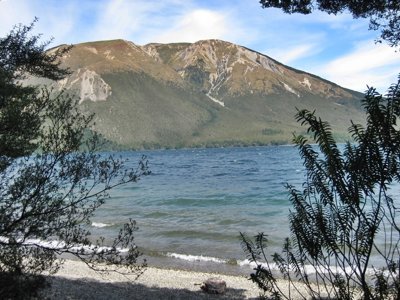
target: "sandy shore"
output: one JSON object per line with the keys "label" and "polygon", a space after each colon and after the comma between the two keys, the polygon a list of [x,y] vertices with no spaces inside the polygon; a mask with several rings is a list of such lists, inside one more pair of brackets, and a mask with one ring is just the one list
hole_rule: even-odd
{"label": "sandy shore", "polygon": [[[81,262],[66,260],[58,274],[48,277],[52,284],[50,288],[44,291],[43,296],[48,299],[257,299],[260,293],[259,289],[249,280],[245,277],[224,275],[157,268],[148,267],[144,273],[136,281],[131,281],[123,276],[115,273],[110,273],[107,275],[102,275],[93,271]],[[207,279],[213,277],[217,277],[226,281],[227,287],[227,292],[223,295],[210,295],[203,292],[200,288],[200,284]]]}
{"label": "sandy shore", "polygon": [[[66,260],[62,267],[57,274],[49,277],[51,283],[51,287],[43,290],[39,298],[51,300],[71,299],[105,299],[110,300],[117,299],[121,300],[128,299],[139,299],[143,300],[164,299],[248,299],[259,299],[260,291],[254,283],[244,276],[234,276],[210,273],[148,267],[142,275],[136,280],[129,279],[117,273],[101,274],[94,271],[81,262],[77,261]],[[225,281],[227,285],[227,290],[225,294],[219,295],[207,294],[201,290],[200,285],[206,280],[214,277],[219,278]],[[287,281],[279,280],[279,285],[282,291],[287,292]],[[290,299],[304,299],[292,293]],[[305,290],[299,286],[295,286],[299,289],[306,295]]]}

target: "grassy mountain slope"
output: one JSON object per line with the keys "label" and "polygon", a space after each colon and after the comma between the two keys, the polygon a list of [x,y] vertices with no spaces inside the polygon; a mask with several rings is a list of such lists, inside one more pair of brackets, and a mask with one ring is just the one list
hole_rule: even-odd
{"label": "grassy mountain slope", "polygon": [[151,148],[240,145],[286,143],[291,141],[292,133],[303,131],[293,118],[297,108],[316,109],[319,116],[331,123],[338,137],[345,137],[350,121],[362,122],[363,114],[360,108],[361,94],[348,90],[308,73],[288,67],[264,55],[241,46],[218,40],[209,40],[190,43],[138,45],[122,40],[84,43],[76,45],[63,58],[63,65],[70,68],[73,73],[67,78],[57,83],[57,88],[74,91],[80,99],[82,109],[96,113],[95,129],[107,139],[125,147],[134,148]]}

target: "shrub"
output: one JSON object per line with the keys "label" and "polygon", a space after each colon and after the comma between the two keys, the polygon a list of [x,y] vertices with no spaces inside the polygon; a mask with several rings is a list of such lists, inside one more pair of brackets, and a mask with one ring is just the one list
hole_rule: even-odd
{"label": "shrub", "polygon": [[[390,189],[400,183],[400,132],[397,123],[400,113],[400,77],[399,82],[391,86],[386,96],[379,95],[374,88],[369,88],[363,101],[363,106],[366,112],[366,126],[351,124],[349,131],[354,139],[354,143],[346,143],[343,150],[335,143],[329,124],[316,117],[314,112],[303,110],[297,112],[297,121],[308,127],[308,133],[312,134],[317,147],[312,147],[304,136],[295,136],[294,141],[298,148],[306,169],[306,180],[301,191],[288,184],[287,187],[293,207],[289,215],[291,237],[286,239],[282,252],[269,256],[267,249],[268,241],[265,233],[260,233],[253,240],[242,234],[242,245],[250,260],[256,264],[255,271],[250,277],[265,292],[274,299],[290,299],[291,292],[298,291],[298,281],[305,285],[307,291],[303,298],[352,299],[361,295],[361,299],[400,299],[400,271],[399,266],[400,242],[399,211],[400,203],[396,191]],[[277,273],[289,281],[289,294],[284,293],[276,282]],[[379,261],[372,260],[373,256],[379,257]]]}

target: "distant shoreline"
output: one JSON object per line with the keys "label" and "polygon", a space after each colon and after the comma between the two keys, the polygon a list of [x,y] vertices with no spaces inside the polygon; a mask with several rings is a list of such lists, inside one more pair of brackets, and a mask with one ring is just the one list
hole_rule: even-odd
{"label": "distant shoreline", "polygon": [[[131,152],[150,151],[165,151],[188,150],[198,150],[213,149],[236,148],[243,148],[266,147],[296,147],[296,144],[287,142],[288,143],[266,144],[244,144],[238,145],[236,144],[220,146],[216,145],[204,146],[199,146],[171,147],[160,147],[148,148],[138,147],[140,148],[128,147],[102,148],[97,152],[126,152],[133,151]],[[346,140],[339,139],[335,142],[339,145],[344,145],[348,142],[355,142],[350,139]],[[308,144],[314,146],[318,146],[318,144],[310,138],[309,139]]]}
{"label": "distant shoreline", "polygon": [[231,143],[223,144],[219,143],[202,145],[198,145],[176,146],[177,147],[169,146],[165,146],[159,145],[155,146],[149,145],[151,146],[132,147],[114,144],[108,147],[107,146],[100,149],[100,150],[105,152],[110,151],[110,152],[139,151],[148,151],[179,150],[202,149],[212,149],[235,148],[248,148],[253,147],[288,146],[294,146],[296,145],[288,141],[283,142],[275,143]]}

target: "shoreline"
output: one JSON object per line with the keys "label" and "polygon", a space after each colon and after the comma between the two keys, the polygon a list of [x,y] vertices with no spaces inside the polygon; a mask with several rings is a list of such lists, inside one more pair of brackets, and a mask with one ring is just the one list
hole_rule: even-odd
{"label": "shoreline", "polygon": [[[150,266],[146,268],[143,274],[137,279],[130,279],[123,275],[112,272],[105,274],[98,273],[91,269],[83,263],[79,261],[65,260],[60,269],[56,274],[48,276],[47,278],[51,286],[42,291],[42,297],[49,300],[58,299],[256,299],[260,296],[260,291],[255,284],[248,279],[250,277],[229,275],[214,273],[192,271],[169,268],[163,268]],[[214,295],[205,293],[201,290],[200,286],[205,280],[216,277],[225,281],[227,285],[226,293],[222,295]]]}
{"label": "shoreline", "polygon": [[[235,275],[228,275],[210,272],[202,272],[150,266],[146,268],[142,275],[138,279],[128,277],[115,272],[110,272],[106,274],[97,272],[91,269],[81,261],[65,260],[57,274],[46,276],[50,286],[40,291],[38,299],[56,300],[71,299],[119,300],[132,299],[142,300],[165,299],[193,300],[214,299],[259,299],[263,292],[247,276]],[[223,279],[226,283],[226,292],[222,294],[208,294],[201,290],[201,284],[209,278]],[[292,289],[290,293],[288,287],[289,281],[277,279],[278,285],[282,292],[289,296],[291,300],[305,299]],[[300,282],[295,288],[306,296],[308,292]]]}
{"label": "shoreline", "polygon": [[[229,275],[212,272],[203,272],[170,268],[166,268],[150,266],[145,268],[144,272],[137,278],[133,274],[131,278],[116,272],[103,273],[96,272],[80,261],[66,259],[56,274],[46,276],[50,286],[40,291],[38,299],[55,300],[72,299],[97,300],[122,300],[135,299],[140,300],[167,299],[189,300],[218,299],[259,299],[262,294],[262,290],[246,276],[240,275]],[[282,279],[277,279],[277,284],[282,292],[292,300],[303,299],[309,295],[304,285],[300,283],[294,283],[289,290],[289,281]],[[218,278],[226,282],[226,292],[222,294],[209,294],[201,290],[201,284],[211,278]]]}
{"label": "shoreline", "polygon": [[249,276],[253,269],[253,267],[247,260],[227,259],[208,256],[187,254],[167,253],[162,255],[149,255],[144,254],[143,257],[147,259],[148,262],[151,262],[151,267],[159,269],[169,269],[178,270],[201,273],[212,273],[224,275],[239,276]]}

